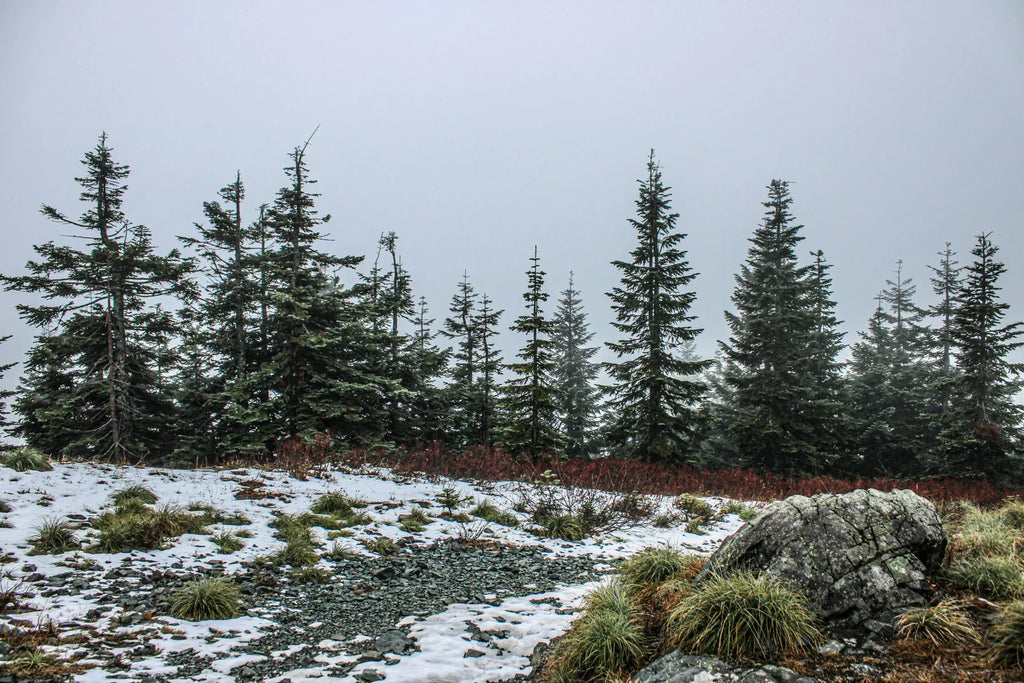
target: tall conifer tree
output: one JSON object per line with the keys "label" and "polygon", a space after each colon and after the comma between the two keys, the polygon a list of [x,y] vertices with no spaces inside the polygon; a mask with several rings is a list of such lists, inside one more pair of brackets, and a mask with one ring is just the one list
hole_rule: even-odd
{"label": "tall conifer tree", "polygon": [[729,444],[735,450],[734,457],[744,464],[771,471],[791,473],[822,471],[835,456],[828,444],[822,444],[821,434],[830,424],[832,413],[828,400],[818,390],[814,374],[822,355],[820,327],[822,318],[815,305],[811,269],[798,264],[796,248],[803,237],[790,211],[792,200],[786,181],[771,181],[764,219],[753,235],[746,263],[741,266],[732,299],[737,311],[725,313],[732,333],[722,348],[730,362],[727,380],[733,390],[733,404],[726,409]]}
{"label": "tall conifer tree", "polygon": [[29,355],[17,408],[24,418],[18,431],[28,442],[52,455],[140,462],[166,457],[172,444],[163,432],[174,405],[160,384],[157,340],[174,329],[171,314],[156,307],[155,302],[170,295],[191,296],[190,264],[174,250],[162,257],[155,253],[148,228],[128,222],[121,209],[129,167],[115,163],[104,133],[95,148],[85,155],[81,198],[88,208],[76,222],[50,206],[42,206],[42,214],[61,225],[77,230],[85,249],[45,242],[34,247],[41,260],[28,262],[29,275],[2,278],[7,289],[39,294],[47,303],[17,306],[22,319],[43,330]]}
{"label": "tall conifer tree", "polygon": [[596,435],[599,394],[595,382],[600,368],[593,360],[598,349],[594,346],[588,346],[595,334],[589,330],[586,314],[583,309],[579,291],[575,288],[571,272],[568,287],[562,291],[552,322],[551,340],[554,353],[553,377],[555,385],[559,388],[556,401],[561,428],[566,440],[565,453],[570,456],[587,456],[594,452],[597,441]]}
{"label": "tall conifer tree", "polygon": [[535,247],[531,268],[527,271],[528,285],[523,295],[527,312],[517,318],[510,329],[526,336],[526,343],[516,355],[521,360],[507,365],[513,376],[505,386],[504,411],[506,421],[502,441],[505,448],[516,453],[525,453],[533,457],[560,452],[563,440],[556,427],[555,389],[552,376],[553,366],[551,334],[551,322],[545,317],[542,307],[548,296],[544,289],[544,272],[539,267],[539,258]]}
{"label": "tall conifer tree", "polygon": [[960,475],[1021,476],[1024,471],[1024,458],[1021,451],[1020,432],[1024,411],[1014,398],[1024,385],[1021,379],[1024,365],[1010,361],[1009,354],[1024,345],[1024,323],[1002,324],[1010,305],[1000,300],[998,280],[1007,268],[996,259],[997,247],[991,240],[991,233],[979,234],[972,253],[974,260],[966,269],[957,301],[952,327],[952,335],[960,376],[954,387],[950,425],[943,435],[947,471]]}
{"label": "tall conifer tree", "polygon": [[608,293],[616,319],[612,326],[623,336],[619,341],[606,343],[619,360],[605,364],[612,382],[607,391],[611,423],[608,433],[609,442],[618,453],[653,461],[687,461],[695,454],[698,416],[696,406],[707,388],[696,378],[708,365],[708,361],[685,360],[678,351],[687,343],[695,339],[701,330],[692,326],[695,317],[689,313],[697,294],[686,289],[696,276],[686,259],[686,252],[680,248],[685,234],[676,231],[677,213],[672,213],[670,188],[664,185],[661,170],[651,149],[647,165],[647,177],[637,181],[640,186],[636,218],[628,220],[637,237],[637,246],[630,252],[631,260],[611,262],[621,272],[621,284]]}

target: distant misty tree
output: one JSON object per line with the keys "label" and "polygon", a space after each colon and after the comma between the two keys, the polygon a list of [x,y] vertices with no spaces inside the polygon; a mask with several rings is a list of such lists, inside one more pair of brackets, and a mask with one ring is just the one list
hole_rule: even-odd
{"label": "distant misty tree", "polygon": [[545,316],[542,307],[548,296],[544,289],[544,272],[539,267],[539,258],[535,247],[531,268],[527,271],[528,285],[523,295],[526,312],[515,320],[510,329],[525,336],[526,343],[516,355],[519,360],[505,366],[513,375],[504,386],[504,408],[505,424],[502,437],[502,445],[511,452],[528,454],[532,457],[560,452],[562,447],[562,438],[557,428],[556,406],[555,397],[557,392],[553,380],[554,363],[551,336],[551,322]]}
{"label": "distant misty tree", "polygon": [[559,390],[555,400],[562,431],[565,437],[565,454],[576,457],[591,455],[595,450],[599,404],[599,392],[596,385],[599,367],[593,359],[599,348],[589,345],[595,334],[590,331],[587,316],[583,309],[579,291],[575,288],[571,272],[568,287],[562,291],[552,320],[551,337],[553,352],[553,380]]}
{"label": "distant misty tree", "polygon": [[501,352],[495,341],[503,310],[493,308],[493,301],[484,293],[479,310],[472,318],[479,354],[477,366],[478,376],[474,386],[473,397],[475,428],[471,440],[477,444],[489,448],[494,445],[495,435],[500,428],[498,399],[503,363]]}
{"label": "distant misty tree", "polygon": [[978,235],[972,254],[975,260],[966,268],[957,299],[951,330],[959,376],[954,386],[949,426],[942,435],[947,472],[963,475],[1011,476],[1019,478],[1024,471],[1020,437],[1024,409],[1013,399],[1024,386],[1021,377],[1024,365],[1010,361],[1010,354],[1024,345],[1024,327],[1021,322],[1003,323],[1010,304],[1000,301],[998,280],[1006,269],[1004,264],[996,259],[997,247],[991,240],[991,232]]}
{"label": "distant misty tree", "polygon": [[928,315],[938,322],[930,341],[930,356],[935,376],[933,390],[938,412],[944,415],[950,411],[952,390],[957,374],[954,361],[953,323],[962,270],[948,241],[943,250],[939,254],[940,259],[937,266],[928,266],[934,275],[930,278],[933,293],[938,297],[937,303],[928,309]]}
{"label": "distant misty tree", "polygon": [[[7,401],[17,394],[14,390],[4,389],[0,391],[0,430],[6,431],[11,425],[8,415],[8,408]],[[0,364],[0,381],[9,369],[14,367],[18,363],[7,363],[5,364]],[[11,335],[0,337],[0,344],[8,341],[11,337]]]}
{"label": "distant misty tree", "polygon": [[670,188],[664,185],[661,170],[651,149],[647,165],[647,178],[638,181],[640,186],[636,218],[628,220],[638,239],[628,261],[612,261],[621,274],[621,284],[608,293],[616,319],[613,326],[622,338],[606,344],[619,360],[604,365],[612,381],[606,391],[610,422],[607,436],[614,451],[649,461],[682,462],[693,459],[697,448],[698,404],[707,387],[696,378],[707,366],[708,362],[688,360],[679,352],[702,331],[691,325],[696,318],[689,313],[697,294],[687,288],[696,277],[681,247],[685,234],[676,231],[677,213],[671,212]]}
{"label": "distant misty tree", "polygon": [[822,472],[837,456],[823,435],[834,429],[836,410],[827,385],[835,352],[829,292],[822,260],[817,260],[818,270],[799,265],[796,248],[803,236],[791,213],[792,199],[787,182],[775,179],[769,184],[764,219],[754,232],[746,261],[740,268],[732,298],[736,310],[725,314],[732,333],[728,341],[720,343],[726,358],[731,402],[724,407],[724,426],[728,433],[727,445],[733,449],[733,459],[745,465],[774,472],[797,473]]}
{"label": "distant misty tree", "polygon": [[441,333],[455,344],[451,352],[450,382],[447,388],[448,402],[451,408],[451,445],[458,447],[466,445],[472,428],[474,412],[474,393],[476,386],[478,351],[478,339],[476,323],[476,307],[478,296],[469,280],[468,274],[464,273],[450,302],[449,315],[442,324]]}
{"label": "distant misty tree", "polygon": [[65,228],[73,229],[83,248],[48,241],[33,247],[40,258],[27,264],[28,275],[2,277],[6,288],[39,296],[45,303],[17,305],[20,317],[41,331],[29,353],[16,406],[22,418],[17,431],[27,442],[51,455],[141,463],[165,458],[172,444],[166,433],[167,421],[175,406],[160,378],[161,342],[174,334],[174,316],[155,305],[170,295],[191,296],[190,264],[174,250],[164,256],[156,255],[148,228],[127,221],[121,209],[129,168],[114,161],[104,133],[95,148],[84,156],[85,174],[78,178],[86,210],[77,221],[49,206],[42,206],[42,213]]}
{"label": "distant misty tree", "polygon": [[447,415],[447,404],[440,383],[447,369],[449,354],[435,343],[437,334],[432,328],[435,319],[429,318],[426,299],[421,296],[418,301],[415,315],[412,321],[413,329],[407,351],[411,366],[416,369],[415,379],[417,383],[410,411],[411,446],[422,448],[444,439]]}

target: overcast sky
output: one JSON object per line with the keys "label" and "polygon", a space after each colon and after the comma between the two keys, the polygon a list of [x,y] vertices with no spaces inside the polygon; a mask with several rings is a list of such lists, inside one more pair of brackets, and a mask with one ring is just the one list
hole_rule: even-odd
{"label": "overcast sky", "polygon": [[[283,185],[287,153],[320,126],[307,154],[322,212],[331,214],[329,252],[372,255],[380,232],[394,229],[417,296],[424,295],[440,322],[463,271],[505,311],[504,324],[520,314],[528,260],[537,244],[552,304],[573,270],[599,340],[612,337],[607,291],[618,281],[610,260],[627,258],[635,237],[628,225],[650,147],[661,161],[696,278],[701,353],[710,356],[728,332],[722,318],[773,177],[792,182],[793,215],[805,226],[804,252],[820,248],[834,265],[835,297],[852,343],[900,258],[918,287],[917,304],[932,304],[927,267],[947,240],[967,263],[977,233],[990,230],[1009,269],[1002,283],[1015,321],[1024,315],[1024,3],[1019,0],[803,2],[440,2],[49,2],[0,0],[0,273],[22,273],[35,243],[60,238],[61,231],[37,212],[43,202],[77,217],[81,159],[105,129],[117,160],[132,167],[124,209],[131,220],[149,226],[162,252],[202,219],[202,206],[240,170],[247,189],[247,218]],[[20,360],[33,335],[14,315],[19,294],[1,293],[0,322],[16,338],[0,347],[0,359]],[[517,349],[521,341],[505,331],[502,345]]]}

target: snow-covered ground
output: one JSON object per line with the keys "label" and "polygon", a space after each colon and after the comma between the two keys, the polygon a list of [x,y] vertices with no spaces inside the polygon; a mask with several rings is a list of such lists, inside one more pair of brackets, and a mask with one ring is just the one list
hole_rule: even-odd
{"label": "snow-covered ground", "polygon": [[[279,513],[303,513],[322,494],[336,490],[369,503],[362,511],[373,521],[350,529],[353,535],[337,540],[353,553],[374,556],[360,541],[382,536],[422,545],[465,536],[468,524],[438,519],[417,533],[400,530],[399,516],[425,506],[433,517],[443,510],[437,501],[445,488],[455,488],[461,496],[478,501],[486,499],[509,511],[523,491],[521,482],[482,483],[400,477],[379,469],[358,472],[326,471],[321,477],[298,480],[285,473],[252,469],[224,470],[175,470],[58,463],[51,472],[19,472],[0,467],[0,499],[12,508],[0,517],[0,555],[7,554],[0,585],[17,586],[34,575],[75,577],[73,567],[90,560],[103,568],[89,576],[100,577],[121,566],[205,570],[217,565],[230,574],[242,572],[244,563],[284,548],[269,525]],[[438,613],[407,617],[400,623],[418,643],[419,651],[361,663],[341,678],[326,672],[336,664],[358,661],[358,641],[316,643],[320,653],[314,665],[288,672],[276,680],[307,681],[358,681],[356,677],[371,668],[390,683],[502,681],[530,668],[528,658],[536,645],[564,632],[591,584],[566,584],[553,591],[474,604],[457,603]],[[236,651],[274,627],[273,615],[252,613],[230,620],[190,622],[152,614],[143,623],[123,624],[116,606],[97,617],[98,599],[111,591],[129,591],[132,579],[95,579],[92,584],[70,595],[34,595],[26,600],[32,611],[0,616],[0,621],[40,624],[47,619],[61,626],[62,635],[142,632],[152,648],[150,656],[125,657],[132,678],[148,676],[176,680],[176,667],[166,660],[174,652],[212,660],[201,680],[233,681],[232,669],[264,657]],[[251,522],[243,527],[214,525],[210,530],[248,531],[245,547],[232,554],[219,554],[209,535],[185,534],[159,551],[105,554],[83,550],[59,555],[29,555],[33,537],[45,519],[71,518],[83,523],[109,507],[112,493],[134,484],[142,484],[158,495],[158,505],[209,505],[226,512],[243,514]],[[549,557],[587,556],[610,564],[650,546],[668,545],[703,554],[713,550],[742,523],[731,514],[701,535],[686,532],[681,521],[667,528],[653,527],[651,519],[577,542],[538,538],[525,523],[516,528],[478,522],[482,539],[517,546],[541,546]],[[99,663],[76,678],[81,681],[124,680],[125,671],[105,670]],[[235,498],[245,482],[256,482],[271,496],[255,500]],[[655,504],[665,512],[671,511],[671,498],[654,498]],[[67,656],[74,646],[54,647],[54,655]],[[322,541],[327,532],[315,527]],[[480,631],[494,634],[481,639]],[[364,640],[381,634],[367,633]]]}

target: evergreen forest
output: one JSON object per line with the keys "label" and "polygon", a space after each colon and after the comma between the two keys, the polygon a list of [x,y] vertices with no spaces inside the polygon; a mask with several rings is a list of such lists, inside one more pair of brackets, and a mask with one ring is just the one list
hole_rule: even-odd
{"label": "evergreen forest", "polygon": [[[712,468],[741,467],[777,474],[969,478],[1022,482],[1021,365],[1013,360],[1024,332],[1000,297],[1000,277],[1006,270],[991,232],[977,234],[969,255],[940,244],[924,293],[900,270],[880,287],[874,313],[853,339],[845,339],[836,315],[829,259],[805,239],[788,182],[771,179],[744,263],[737,264],[730,309],[725,312],[730,332],[714,358],[698,358],[694,342],[702,329],[692,310],[699,293],[681,219],[652,149],[637,185],[634,216],[622,216],[635,246],[612,264],[621,278],[604,293],[580,292],[572,281],[555,287],[546,279],[541,245],[523,265],[522,306],[503,311],[468,274],[453,274],[453,294],[443,309],[417,295],[395,231],[381,234],[375,254],[341,255],[325,246],[330,215],[320,208],[308,141],[289,153],[277,196],[251,202],[239,173],[201,205],[203,220],[168,253],[157,252],[150,231],[121,210],[129,175],[104,134],[83,160],[79,209],[42,206],[42,215],[59,226],[60,239],[39,243],[24,272],[3,274],[4,288],[24,294],[17,312],[36,332],[16,389],[0,395],[0,418],[9,434],[53,458],[187,466],[270,461],[288,444],[330,439],[335,449],[451,450],[492,449],[523,457],[620,458]],[[586,308],[610,305],[614,317],[607,362],[600,363]]]}

